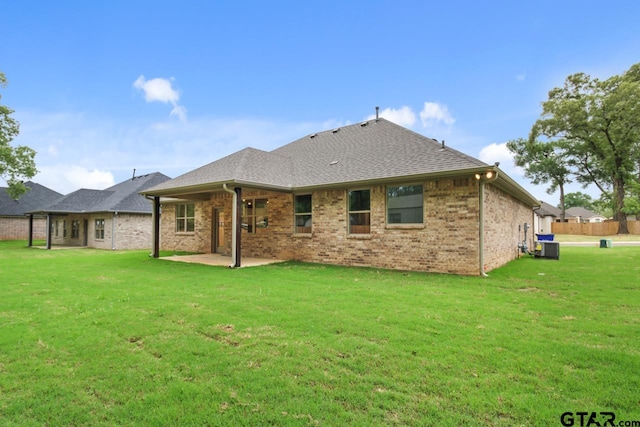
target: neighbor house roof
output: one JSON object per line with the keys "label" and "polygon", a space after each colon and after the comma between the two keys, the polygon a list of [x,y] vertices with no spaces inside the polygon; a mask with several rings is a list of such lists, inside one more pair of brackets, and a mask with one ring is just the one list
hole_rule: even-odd
{"label": "neighbor house roof", "polygon": [[562,213],[560,209],[547,203],[543,201],[542,201],[539,209],[536,210],[536,214],[541,217],[547,216],[560,217]]}
{"label": "neighbor house roof", "polygon": [[133,213],[151,213],[151,203],[139,194],[141,191],[171,179],[160,172],[155,172],[127,180],[103,190],[81,189],[60,198],[50,204],[38,207],[34,212],[49,213],[87,213],[110,212]]}
{"label": "neighbor house roof", "polygon": [[573,207],[566,209],[566,212],[567,216],[575,217],[579,217],[583,218],[588,219],[595,217],[599,217],[604,218],[603,216],[593,212],[583,207]]}
{"label": "neighbor house roof", "polygon": [[7,192],[8,187],[0,187],[0,216],[23,216],[25,213],[44,205],[48,204],[61,197],[62,194],[34,182],[29,181],[24,183],[29,190],[16,201]]}
{"label": "neighbor house roof", "polygon": [[[223,184],[241,185],[285,191],[290,191],[378,182],[407,181],[426,177],[447,176],[467,174],[472,177],[475,172],[494,167],[427,137],[383,119],[377,119],[308,135],[270,152],[247,148],[144,191],[145,194],[174,197],[219,189]],[[515,192],[533,206],[540,203],[503,173],[500,183],[509,191]]]}

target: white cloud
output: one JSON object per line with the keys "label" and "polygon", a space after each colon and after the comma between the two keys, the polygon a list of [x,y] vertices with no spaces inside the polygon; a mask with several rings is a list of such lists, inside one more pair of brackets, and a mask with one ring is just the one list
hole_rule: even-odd
{"label": "white cloud", "polygon": [[500,168],[508,174],[511,175],[524,176],[524,169],[515,166],[513,154],[507,147],[507,142],[499,144],[493,143],[480,149],[479,159],[484,162],[490,164],[500,163]]}
{"label": "white cloud", "polygon": [[97,169],[89,170],[83,167],[77,165],[59,164],[58,165],[41,167],[39,173],[31,180],[48,187],[63,194],[68,194],[81,188],[94,189],[104,189],[114,185],[116,180],[111,172]]}
{"label": "white cloud", "polygon": [[[397,124],[403,126],[411,126],[415,123],[416,119],[415,113],[408,106],[404,106],[398,109],[387,108],[379,112],[379,116]],[[366,118],[366,120],[371,120],[376,118],[375,113]]]}
{"label": "white cloud", "polygon": [[434,102],[425,102],[422,111],[419,113],[423,127],[428,128],[437,128],[443,125],[452,126],[455,122],[455,120],[449,111],[446,105],[442,105]]}
{"label": "white cloud", "polygon": [[144,92],[145,100],[147,103],[154,102],[169,103],[174,107],[169,115],[176,115],[182,122],[186,121],[186,107],[179,105],[180,96],[180,92],[172,87],[172,83],[174,79],[155,78],[148,80],[145,79],[144,75],[140,75],[133,84],[133,87]]}

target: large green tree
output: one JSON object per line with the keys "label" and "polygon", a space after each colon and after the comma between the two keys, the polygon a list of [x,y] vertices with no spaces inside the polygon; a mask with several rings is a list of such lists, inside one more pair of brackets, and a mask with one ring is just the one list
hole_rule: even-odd
{"label": "large green tree", "polygon": [[[28,190],[22,181],[32,178],[37,172],[34,159],[36,152],[31,148],[24,146],[11,147],[10,143],[19,133],[19,123],[10,115],[15,111],[4,105],[0,104],[0,177],[8,183],[8,192],[11,197],[17,199]],[[7,81],[4,73],[0,72],[0,87],[6,87]]]}
{"label": "large green tree", "polygon": [[592,210],[594,203],[593,198],[588,194],[578,191],[579,192],[566,193],[564,202],[565,200],[564,206],[568,209],[572,207],[581,207]]}
{"label": "large green tree", "polygon": [[570,179],[571,172],[564,149],[564,145],[562,141],[531,141],[521,138],[507,142],[507,147],[514,155],[514,160],[516,165],[523,168],[525,172],[525,177],[529,178],[534,185],[548,184],[547,193],[551,194],[559,190],[560,198],[561,220],[564,221],[565,213],[565,197],[564,186],[572,181]]}
{"label": "large green tree", "polygon": [[560,139],[566,141],[565,149],[577,180],[584,184],[593,183],[605,192],[611,192],[613,202],[614,218],[619,221],[619,234],[628,234],[625,200],[630,183],[637,181],[640,156],[640,63],[634,65],[622,75],[617,75],[605,80],[600,80],[583,73],[578,73],[570,76],[566,79],[563,87],[552,89],[549,93],[549,99],[542,104],[543,110],[541,118],[536,121],[532,128],[529,139],[532,143],[542,137],[552,141]]}

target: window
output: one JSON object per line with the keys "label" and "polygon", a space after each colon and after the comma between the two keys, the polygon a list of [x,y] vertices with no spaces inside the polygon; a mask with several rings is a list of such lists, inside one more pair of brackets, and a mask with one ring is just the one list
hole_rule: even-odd
{"label": "window", "polygon": [[195,204],[182,204],[180,205],[176,205],[176,232],[194,232],[195,224]]}
{"label": "window", "polygon": [[299,196],[295,196],[294,204],[295,220],[295,233],[312,233],[312,195],[301,195]]}
{"label": "window", "polygon": [[95,222],[95,239],[102,240],[104,239],[104,234],[105,220],[103,219],[96,219]]}
{"label": "window", "polygon": [[58,237],[59,235],[59,222],[57,219],[55,222],[55,237]]}
{"label": "window", "polygon": [[387,186],[387,224],[423,224],[423,185],[409,185],[407,186]]}
{"label": "window", "polygon": [[256,233],[256,229],[263,229],[268,227],[268,199],[243,199],[242,208],[242,228],[249,233]]}
{"label": "window", "polygon": [[351,190],[348,192],[349,214],[349,234],[370,234],[370,190]]}
{"label": "window", "polygon": [[80,221],[78,220],[72,220],[71,238],[76,239],[78,239],[80,234]]}
{"label": "window", "polygon": [[63,238],[66,238],[67,236],[67,223],[66,225],[67,221],[65,220],[61,221],[63,222]]}

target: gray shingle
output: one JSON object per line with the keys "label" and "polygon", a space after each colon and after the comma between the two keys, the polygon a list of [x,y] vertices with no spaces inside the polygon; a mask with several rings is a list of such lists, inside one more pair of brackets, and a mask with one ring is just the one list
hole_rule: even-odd
{"label": "gray shingle", "polygon": [[24,184],[31,189],[16,201],[9,196],[7,192],[7,187],[0,187],[0,216],[21,216],[30,211],[44,205],[50,204],[62,196],[62,194],[34,182],[29,181]]}
{"label": "gray shingle", "polygon": [[247,148],[149,189],[147,193],[200,186],[213,186],[228,182],[250,183],[292,189],[307,187],[421,175],[433,173],[484,167],[485,163],[451,148],[441,146],[438,142],[383,119],[378,119],[306,136],[270,152]]}
{"label": "gray shingle", "polygon": [[127,180],[103,190],[80,189],[49,204],[40,206],[32,210],[37,212],[82,213],[113,212],[142,213],[151,213],[151,202],[139,194],[141,191],[171,179],[160,172],[156,172]]}

